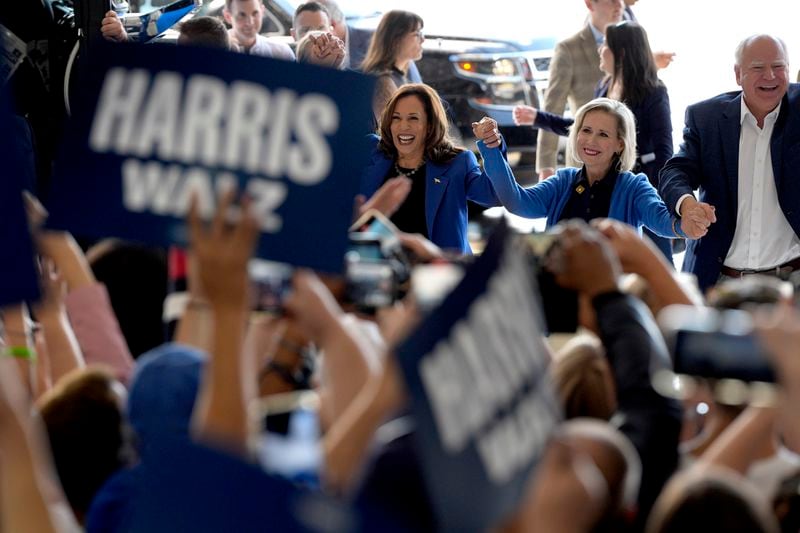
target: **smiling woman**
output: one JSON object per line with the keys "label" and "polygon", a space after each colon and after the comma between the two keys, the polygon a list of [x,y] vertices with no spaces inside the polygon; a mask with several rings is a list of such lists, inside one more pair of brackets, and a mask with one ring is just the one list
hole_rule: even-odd
{"label": "smiling woman", "polygon": [[482,172],[473,153],[455,146],[447,134],[447,117],[438,94],[429,86],[422,84],[409,84],[401,87],[388,102],[380,115],[379,136],[373,136],[375,147],[369,164],[362,177],[361,192],[369,199],[386,181],[398,176],[407,176],[411,181],[411,191],[391,218],[401,231],[423,234],[441,248],[452,249],[462,253],[471,253],[467,238],[467,199],[488,207],[499,205],[499,201],[486,174]]}
{"label": "smiling woman", "polygon": [[378,76],[373,104],[376,121],[380,116],[389,99],[397,88],[409,82],[408,75],[409,64],[413,61],[421,59],[424,39],[422,18],[413,13],[394,9],[383,16],[372,38],[361,68],[364,73]]}
{"label": "smiling woman", "polygon": [[508,165],[495,148],[491,148],[482,142],[478,143],[486,170],[498,195],[507,209],[517,215],[532,218],[547,217],[547,228],[563,220],[578,218],[587,221],[598,218],[610,218],[622,221],[640,230],[645,226],[662,237],[681,237],[698,238],[704,230],[688,219],[677,220],[672,216],[645,174],[629,172],[636,161],[636,125],[632,111],[622,102],[605,98],[596,98],[579,109],[569,135],[568,150],[574,159],[583,163],[583,168],[560,168],[555,175],[526,190],[518,185]]}

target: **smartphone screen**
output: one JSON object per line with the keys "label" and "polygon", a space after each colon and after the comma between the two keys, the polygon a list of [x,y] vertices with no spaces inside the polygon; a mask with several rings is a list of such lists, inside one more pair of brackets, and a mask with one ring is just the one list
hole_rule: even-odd
{"label": "smartphone screen", "polygon": [[717,331],[703,331],[679,330],[675,337],[674,360],[674,371],[680,374],[717,379],[736,379],[747,382],[754,381],[775,382],[775,374],[760,344],[752,334],[738,335]]}
{"label": "smartphone screen", "polygon": [[252,259],[248,264],[248,272],[251,284],[251,290],[254,310],[272,313],[281,313],[283,308],[283,303],[291,288],[292,267],[287,264],[257,259]]}

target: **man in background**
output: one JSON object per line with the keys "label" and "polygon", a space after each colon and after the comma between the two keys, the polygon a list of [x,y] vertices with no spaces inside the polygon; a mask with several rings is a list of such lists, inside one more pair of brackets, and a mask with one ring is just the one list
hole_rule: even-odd
{"label": "man in background", "polygon": [[[544,110],[560,115],[564,114],[567,101],[573,112],[593,98],[595,88],[604,73],[600,70],[598,48],[603,42],[606,25],[621,22],[625,7],[623,0],[584,0],[589,13],[588,21],[581,31],[557,44],[553,56],[549,73],[549,85],[545,97]],[[558,136],[552,133],[540,131],[538,137],[536,166],[540,180],[545,179],[555,173],[558,147]]]}

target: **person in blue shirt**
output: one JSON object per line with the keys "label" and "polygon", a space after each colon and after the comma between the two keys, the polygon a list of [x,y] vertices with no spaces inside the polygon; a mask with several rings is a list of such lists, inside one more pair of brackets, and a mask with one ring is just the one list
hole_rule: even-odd
{"label": "person in blue shirt", "polygon": [[[594,97],[608,97],[625,103],[633,112],[636,122],[636,147],[638,152],[633,171],[646,174],[652,185],[657,188],[659,171],[673,154],[672,126],[669,97],[666,88],[657,75],[657,69],[645,30],[638,23],[626,21],[608,26],[605,30],[605,38],[599,49],[599,66],[606,74],[595,89]],[[517,106],[514,111],[515,121],[519,124],[526,124],[564,136],[568,135],[574,119],[525,106]],[[648,234],[667,258],[671,260],[672,250],[670,241]]]}
{"label": "person in blue shirt", "polygon": [[488,146],[496,143],[496,138],[481,136],[479,122],[473,125],[478,142],[478,148],[484,160],[484,169],[503,205],[512,213],[529,218],[547,217],[547,228],[567,219],[578,218],[588,221],[597,218],[610,218],[622,221],[640,230],[644,227],[663,237],[698,237],[704,231],[689,220],[674,218],[645,174],[630,172],[636,160],[636,128],[633,114],[627,106],[619,101],[606,98],[597,98],[582,106],[576,114],[575,123],[570,131],[567,149],[571,157],[583,163],[582,168],[561,168],[554,176],[527,189],[520,186],[500,151]]}
{"label": "person in blue shirt", "polygon": [[[374,149],[362,176],[360,193],[368,200],[386,181],[399,176],[405,176],[411,180],[410,192],[399,208],[391,217],[396,226],[404,232],[421,234],[440,247],[463,253],[471,253],[467,235],[467,199],[490,208],[501,204],[488,177],[481,169],[473,153],[455,145],[447,134],[447,116],[436,90],[424,84],[409,84],[400,87],[387,104],[380,117],[379,134],[370,136]],[[497,150],[500,157],[504,158],[505,146]]]}

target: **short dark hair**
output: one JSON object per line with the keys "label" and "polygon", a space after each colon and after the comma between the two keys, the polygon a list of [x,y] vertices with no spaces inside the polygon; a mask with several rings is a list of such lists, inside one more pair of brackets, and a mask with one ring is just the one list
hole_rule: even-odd
{"label": "short dark hair", "polygon": [[307,11],[312,12],[320,12],[325,13],[330,20],[331,16],[329,10],[324,6],[318,2],[314,1],[308,1],[310,2],[301,3],[296,9],[293,16],[293,21],[303,12]]}
{"label": "short dark hair", "polygon": [[179,29],[180,35],[178,43],[202,46],[216,47],[226,49],[230,49],[230,42],[226,27],[222,21],[215,17],[207,16],[203,16],[190,19],[180,24]]}

